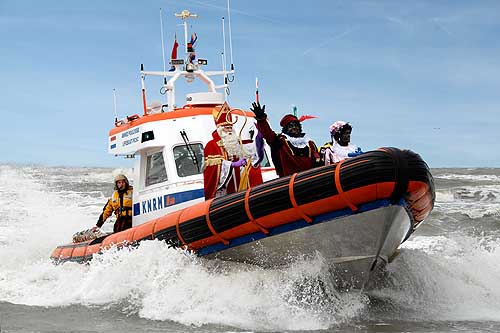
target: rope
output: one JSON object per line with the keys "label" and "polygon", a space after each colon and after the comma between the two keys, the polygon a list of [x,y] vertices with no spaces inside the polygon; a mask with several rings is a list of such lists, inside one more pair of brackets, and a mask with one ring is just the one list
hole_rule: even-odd
{"label": "rope", "polygon": [[344,201],[350,207],[353,212],[356,212],[358,209],[347,197],[344,192],[341,185],[340,178],[340,172],[341,166],[344,160],[343,160],[339,162],[338,162],[335,169],[335,174],[334,174],[336,188],[339,195]]}
{"label": "rope", "polygon": [[208,227],[212,234],[217,238],[225,245],[229,245],[229,241],[225,239],[218,233],[217,232],[213,226],[210,219],[210,210],[211,202],[206,204],[205,219]]}
{"label": "rope", "polygon": [[245,208],[246,213],[251,223],[252,223],[258,228],[265,234],[267,235],[269,232],[266,228],[261,225],[256,221],[251,213],[250,208],[249,202],[250,190],[247,190],[245,194],[245,200],[244,198]]}
{"label": "rope", "polygon": [[294,208],[305,221],[310,224],[312,221],[311,217],[308,216],[298,205],[296,201],[295,196],[293,189],[293,187],[297,173],[295,173],[291,176],[289,184],[289,195],[291,203]]}
{"label": "rope", "polygon": [[179,240],[181,243],[181,247],[186,248],[188,248],[188,244],[185,241],[181,234],[180,229],[179,222],[180,224],[181,217],[185,211],[186,210],[183,210],[179,213],[181,214],[178,214],[176,222],[176,230],[177,236]]}

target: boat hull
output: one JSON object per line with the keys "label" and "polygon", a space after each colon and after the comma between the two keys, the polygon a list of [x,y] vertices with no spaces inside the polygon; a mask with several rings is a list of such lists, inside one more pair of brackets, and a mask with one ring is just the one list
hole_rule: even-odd
{"label": "boat hull", "polygon": [[394,148],[383,148],[334,165],[317,168],[267,182],[246,191],[203,202],[169,214],[130,229],[91,242],[63,245],[56,248],[51,255],[55,262],[73,261],[84,262],[90,260],[94,254],[112,246],[134,245],[146,240],[156,239],[165,241],[172,246],[185,248],[194,251],[199,255],[256,264],[266,267],[275,267],[319,254],[336,270],[345,275],[347,280],[354,276],[367,276],[376,266],[382,266],[401,244],[429,214],[433,207],[435,197],[433,179],[425,162],[415,153]]}
{"label": "boat hull", "polygon": [[333,280],[343,287],[358,288],[364,287],[371,271],[379,271],[385,265],[411,230],[411,216],[404,205],[389,205],[376,208],[356,214],[351,214],[341,217],[336,217],[311,225],[303,226],[293,230],[266,237],[224,250],[207,254],[206,257],[257,265],[266,268],[274,268],[288,266],[298,261],[314,259],[319,257],[331,268]]}

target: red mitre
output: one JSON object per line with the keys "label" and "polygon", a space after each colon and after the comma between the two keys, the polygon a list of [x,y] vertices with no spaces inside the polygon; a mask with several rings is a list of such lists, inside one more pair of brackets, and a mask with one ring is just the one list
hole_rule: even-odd
{"label": "red mitre", "polygon": [[229,112],[231,111],[229,106],[226,101],[219,110],[215,109],[213,109],[212,113],[213,115],[216,127],[224,126],[229,125],[233,125],[232,116],[233,115]]}

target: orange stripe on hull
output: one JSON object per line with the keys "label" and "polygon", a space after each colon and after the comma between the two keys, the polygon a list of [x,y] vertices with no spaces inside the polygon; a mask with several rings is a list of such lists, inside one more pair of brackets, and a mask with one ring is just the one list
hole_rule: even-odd
{"label": "orange stripe on hull", "polygon": [[[230,241],[239,237],[258,232],[266,233],[270,228],[301,220],[312,222],[316,216],[341,210],[357,208],[361,205],[379,200],[389,200],[400,185],[395,181],[381,181],[351,189],[342,178],[344,173],[367,163],[363,160],[315,169],[307,174],[296,174],[288,179],[280,179],[267,182],[257,187],[248,189],[244,195],[239,193],[227,198],[222,205],[214,200],[209,200],[169,214],[139,226],[108,236],[102,243],[89,246],[85,244],[64,245],[55,249],[50,257],[63,261],[73,257],[90,257],[90,255],[115,245],[122,246],[144,239],[152,239],[163,230],[167,230],[166,236],[160,239],[177,236],[180,245],[186,245],[189,249],[197,250],[207,246],[222,243],[228,245]],[[411,213],[414,228],[429,215],[433,207],[434,201],[433,185],[424,181],[409,180],[401,197],[405,199]],[[310,183],[323,184],[315,178],[334,181],[333,191],[327,192],[329,196],[304,203],[304,187],[302,187],[302,200],[297,200],[295,190]],[[256,217],[252,215],[252,203],[261,204],[260,198],[269,198],[273,192],[288,196],[289,203],[287,206],[286,197],[280,197],[282,203],[278,212],[271,201],[266,209],[267,215]],[[230,212],[240,212],[244,215],[236,216],[238,224],[225,230],[215,225],[215,221],[223,221],[223,208]],[[207,235],[202,239],[193,239],[193,231],[185,232],[194,225],[197,235]],[[428,181],[433,182],[430,175]],[[366,176],[370,172],[369,167]]]}
{"label": "orange stripe on hull", "polygon": [[[341,195],[335,195],[328,198],[267,215],[256,220],[248,218],[248,222],[228,230],[218,233],[209,225],[213,235],[204,239],[190,243],[189,248],[196,250],[203,247],[223,242],[227,245],[227,241],[252,233],[265,230],[302,219],[306,216],[315,216],[338,210],[350,208],[343,196],[348,196],[350,203],[356,205],[360,205],[367,202],[388,198],[394,189],[395,183],[387,182],[362,187],[345,192]],[[180,225],[197,217],[206,216],[211,202],[207,201],[170,214],[147,223],[109,236],[103,241],[102,245],[97,244],[89,247],[71,248],[58,248],[54,250],[51,257],[63,260],[72,257],[84,256],[98,252],[102,248],[107,249],[114,245],[122,246],[146,238],[152,239],[155,233],[170,227],[175,227],[178,231],[177,220]],[[432,208],[432,196],[427,192],[428,188],[427,184],[414,181],[411,185],[414,189],[413,196],[418,196],[423,193],[425,194],[414,202],[410,208],[414,211],[415,222],[419,222],[426,218]],[[408,201],[412,201],[411,195]],[[182,242],[185,243],[181,235]]]}

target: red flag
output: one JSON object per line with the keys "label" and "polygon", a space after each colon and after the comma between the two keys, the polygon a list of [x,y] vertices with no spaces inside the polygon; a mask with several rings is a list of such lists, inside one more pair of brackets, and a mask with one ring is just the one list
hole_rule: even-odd
{"label": "red flag", "polygon": [[309,115],[303,115],[299,118],[299,122],[302,122],[309,119],[318,118],[317,116]]}
{"label": "red flag", "polygon": [[[177,59],[177,49],[179,44],[177,42],[176,36],[175,34],[174,41],[174,42],[171,54],[171,60],[173,59]],[[176,68],[173,64],[169,70],[169,72],[175,71]]]}
{"label": "red flag", "polygon": [[179,44],[177,43],[176,34],[175,37],[174,42],[171,54],[171,59],[177,59],[177,49]]}

